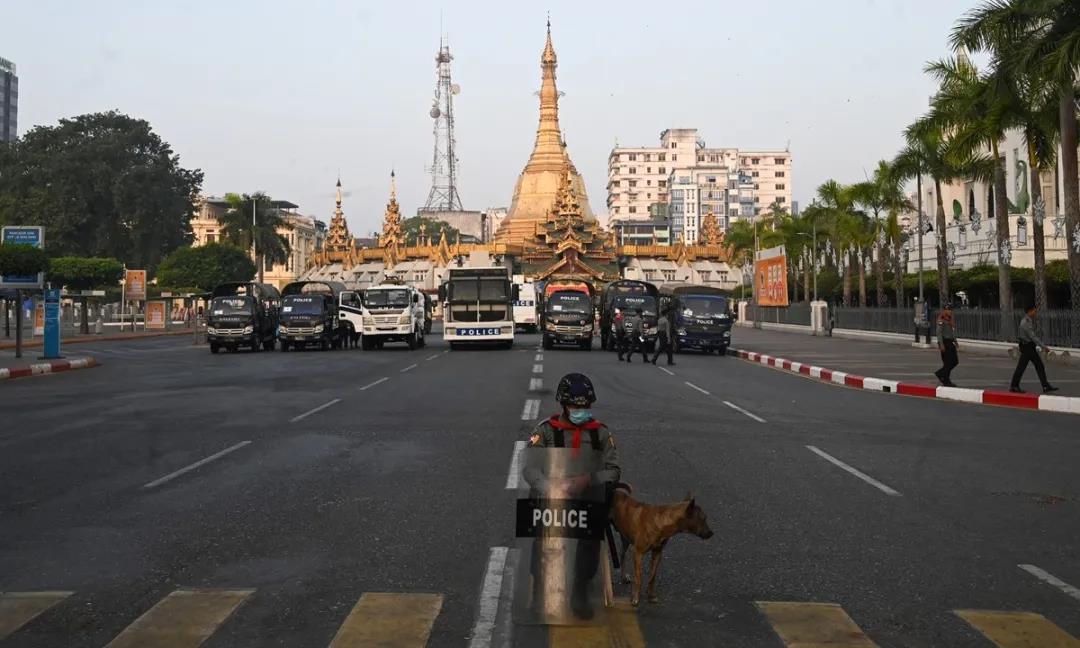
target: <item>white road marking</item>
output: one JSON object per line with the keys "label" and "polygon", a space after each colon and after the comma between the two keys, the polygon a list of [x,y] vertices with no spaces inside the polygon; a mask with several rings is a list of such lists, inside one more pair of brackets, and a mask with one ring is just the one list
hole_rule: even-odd
{"label": "white road marking", "polygon": [[709,392],[688,381],[684,381],[686,385],[698,391],[703,394],[707,395],[711,395]]}
{"label": "white road marking", "polygon": [[515,490],[519,487],[521,472],[521,461],[526,445],[526,441],[516,441],[506,483],[506,489],[511,489]]}
{"label": "white road marking", "polygon": [[414,364],[411,365],[400,370],[400,373],[404,373],[409,371],[417,367],[418,365],[414,363]]}
{"label": "white road marking", "polygon": [[525,405],[523,409],[521,419],[527,421],[533,421],[538,417],[539,413],[540,399],[529,399],[525,401]]}
{"label": "white road marking", "polygon": [[543,353],[536,353],[534,359],[535,362],[539,362],[543,361]]}
{"label": "white road marking", "polygon": [[315,408],[290,419],[289,423],[294,423],[331,406],[341,401],[341,399],[337,398]]}
{"label": "white road marking", "polygon": [[441,353],[437,353],[425,358],[425,361],[430,361],[435,359],[442,355]]}
{"label": "white road marking", "polygon": [[737,411],[754,420],[761,423],[766,423],[765,419],[762,418],[753,413],[748,411],[743,408],[728,401],[723,401],[724,404],[736,411]]}
{"label": "white road marking", "polygon": [[364,391],[370,388],[378,385],[388,380],[388,377],[384,377],[379,379],[360,388],[359,387],[359,391]]}
{"label": "white road marking", "polygon": [[838,467],[880,490],[890,496],[901,496],[899,492],[853,467],[845,463],[812,445],[805,446],[813,452]]}
{"label": "white road marking", "polygon": [[1020,564],[1018,567],[1040,580],[1059,589],[1067,595],[1079,601],[1080,601],[1080,589],[1061,580],[1037,566],[1029,564]]}
{"label": "white road marking", "polygon": [[543,365],[541,364],[534,364],[532,369],[532,373],[542,373],[543,371]]}
{"label": "white road marking", "polygon": [[540,391],[543,387],[543,378],[530,378],[529,391]]}
{"label": "white road marking", "polygon": [[243,447],[252,443],[249,439],[238,443],[210,456],[158,479],[145,484],[143,487],[148,489],[153,488],[185,474]]}
{"label": "white road marking", "polygon": [[499,603],[508,547],[491,547],[479,600],[477,616],[473,628],[468,648],[489,648],[491,645]]}
{"label": "white road marking", "polygon": [[663,371],[669,375],[674,376],[674,372],[671,371],[663,367],[657,367],[662,371]]}

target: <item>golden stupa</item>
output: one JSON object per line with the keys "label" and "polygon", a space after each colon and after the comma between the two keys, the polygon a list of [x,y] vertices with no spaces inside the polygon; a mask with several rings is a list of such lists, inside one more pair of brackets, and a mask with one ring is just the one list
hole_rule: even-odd
{"label": "golden stupa", "polygon": [[547,220],[564,179],[569,175],[573,191],[581,205],[583,218],[590,223],[596,219],[589,206],[584,181],[569,158],[558,121],[558,93],[556,85],[557,58],[553,47],[549,21],[545,47],[541,58],[542,82],[540,93],[540,117],[533,151],[516,184],[508,213],[495,235],[495,243],[521,243],[534,237]]}

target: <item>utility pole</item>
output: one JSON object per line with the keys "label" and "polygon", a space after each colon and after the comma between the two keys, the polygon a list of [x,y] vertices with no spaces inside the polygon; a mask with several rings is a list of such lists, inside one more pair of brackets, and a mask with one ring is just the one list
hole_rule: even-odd
{"label": "utility pole", "polygon": [[816,217],[812,222],[812,244],[814,273],[813,284],[814,302],[818,301],[818,290],[817,286],[818,272],[818,258],[816,242]]}
{"label": "utility pole", "polygon": [[917,201],[918,221],[917,225],[918,231],[917,240],[919,249],[918,260],[919,303],[924,304],[923,254],[923,217],[922,194],[921,171],[921,165],[918,169],[917,182],[917,190],[918,194]]}

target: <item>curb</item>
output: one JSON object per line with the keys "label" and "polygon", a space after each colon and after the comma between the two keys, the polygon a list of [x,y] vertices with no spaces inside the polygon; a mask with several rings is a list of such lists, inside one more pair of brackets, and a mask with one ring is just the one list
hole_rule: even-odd
{"label": "curb", "polygon": [[737,349],[728,349],[728,355],[766,366],[802,375],[825,382],[871,391],[927,398],[932,398],[988,405],[1076,414],[1080,414],[1080,397],[1073,397],[1031,394],[1018,394],[1006,391],[974,389],[938,386],[867,377],[829,369],[764,354]]}
{"label": "curb", "polygon": [[0,368],[0,380],[20,378],[94,367],[99,365],[93,357],[81,357],[69,360],[45,362],[17,368]]}
{"label": "curb", "polygon": [[[104,337],[86,337],[75,339],[61,339],[64,346],[76,344],[95,343],[155,338],[161,337],[185,335],[191,336],[194,333],[190,329],[179,331],[172,331],[144,334],[133,334],[119,335]],[[23,348],[39,348],[44,343],[40,340],[23,340]],[[8,350],[16,348],[14,342],[0,342],[0,350]]]}

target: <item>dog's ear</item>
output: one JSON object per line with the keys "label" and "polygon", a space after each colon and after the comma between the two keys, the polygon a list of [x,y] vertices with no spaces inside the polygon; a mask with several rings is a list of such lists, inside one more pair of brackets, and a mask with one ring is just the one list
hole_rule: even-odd
{"label": "dog's ear", "polygon": [[687,516],[692,515],[695,507],[695,498],[689,495],[685,510]]}

